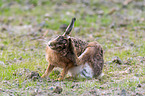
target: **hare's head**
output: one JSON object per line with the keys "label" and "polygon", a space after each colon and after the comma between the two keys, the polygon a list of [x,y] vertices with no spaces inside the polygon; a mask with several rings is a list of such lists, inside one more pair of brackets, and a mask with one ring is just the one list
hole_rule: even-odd
{"label": "hare's head", "polygon": [[76,19],[77,18],[72,18],[72,20],[70,24],[67,28],[64,34],[59,36],[55,39],[49,42],[48,46],[52,49],[59,52],[65,50],[69,45],[69,40],[70,42],[69,38],[70,40],[70,36],[69,36],[72,29],[74,25],[74,23]]}

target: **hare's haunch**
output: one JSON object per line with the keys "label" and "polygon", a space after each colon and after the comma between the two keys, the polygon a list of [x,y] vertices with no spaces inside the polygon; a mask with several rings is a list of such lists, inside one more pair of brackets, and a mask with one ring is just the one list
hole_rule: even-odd
{"label": "hare's haunch", "polygon": [[73,18],[70,24],[63,35],[58,36],[57,38],[49,42],[47,46],[46,47],[46,59],[49,63],[47,68],[44,74],[41,76],[42,78],[48,76],[51,71],[52,71],[54,67],[58,67],[63,68],[63,70],[59,79],[59,80],[63,80],[63,79],[68,72],[69,71],[72,75],[73,76],[79,75],[79,74],[83,76],[84,77],[88,77],[92,78],[93,77],[97,77],[101,74],[103,67],[104,63],[103,56],[103,50],[99,43],[97,42],[89,42],[89,43],[69,36],[70,33],[74,25],[74,23],[76,19],[74,18]]}

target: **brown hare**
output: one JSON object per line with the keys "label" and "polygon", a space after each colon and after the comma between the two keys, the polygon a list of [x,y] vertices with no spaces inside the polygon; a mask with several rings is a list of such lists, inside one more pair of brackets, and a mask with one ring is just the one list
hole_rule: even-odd
{"label": "brown hare", "polygon": [[102,72],[103,67],[104,63],[103,56],[103,50],[99,43],[97,42],[91,42],[89,43],[69,36],[72,29],[74,25],[76,18],[73,18],[70,24],[67,28],[64,34],[57,37],[56,39],[52,40],[47,44],[46,49],[46,59],[49,63],[47,68],[45,72],[41,77],[43,78],[49,75],[49,74],[53,69],[54,67],[58,67],[63,68],[63,70],[58,80],[63,80],[63,79],[68,72],[68,71],[73,75],[71,76],[76,76],[80,74],[81,76],[86,77],[92,78],[93,77],[98,77]]}

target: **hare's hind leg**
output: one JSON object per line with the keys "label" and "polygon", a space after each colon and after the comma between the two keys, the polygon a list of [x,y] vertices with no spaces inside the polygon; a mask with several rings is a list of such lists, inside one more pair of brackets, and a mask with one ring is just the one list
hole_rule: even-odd
{"label": "hare's hind leg", "polygon": [[[98,77],[102,72],[103,67],[104,63],[103,56],[103,50],[99,43],[95,42],[90,42],[88,45],[88,46],[84,52],[79,56],[79,60],[80,60],[78,64],[79,65],[84,64],[84,70],[81,72],[87,73],[84,75],[88,76],[87,75],[88,74],[89,77],[89,75],[93,75],[94,77]],[[88,73],[90,72],[92,71],[92,74]],[[90,66],[85,66],[88,64]]]}
{"label": "hare's hind leg", "polygon": [[80,71],[80,76],[83,78],[92,78],[94,74],[92,67],[93,66],[90,66],[92,62],[90,62],[90,60],[92,57],[94,48],[93,47],[90,47],[86,48],[86,50],[78,57],[79,59],[79,63],[76,64],[81,65],[83,65],[83,68],[81,72]]}
{"label": "hare's hind leg", "polygon": [[89,47],[87,48],[86,49],[78,58],[80,60],[76,63],[79,65],[84,64],[89,61],[90,57],[92,53],[92,48]]}
{"label": "hare's hind leg", "polygon": [[49,73],[53,70],[54,66],[50,64],[48,64],[48,66],[45,72],[41,77],[42,78],[43,78],[49,75]]}
{"label": "hare's hind leg", "polygon": [[[78,58],[80,63],[77,62],[79,66],[80,64],[85,64],[85,62],[91,62],[92,59],[96,59],[96,61],[98,61],[98,58],[97,58],[99,54],[100,60],[102,60],[103,59],[103,50],[99,43],[96,42],[91,42],[88,44],[88,46],[85,50]],[[97,55],[97,56],[96,56]]]}

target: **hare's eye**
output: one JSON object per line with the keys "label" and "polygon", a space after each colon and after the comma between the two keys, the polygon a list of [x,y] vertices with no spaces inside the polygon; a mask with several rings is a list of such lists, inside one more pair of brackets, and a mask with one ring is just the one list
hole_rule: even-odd
{"label": "hare's eye", "polygon": [[66,43],[66,40],[63,40],[62,43]]}

